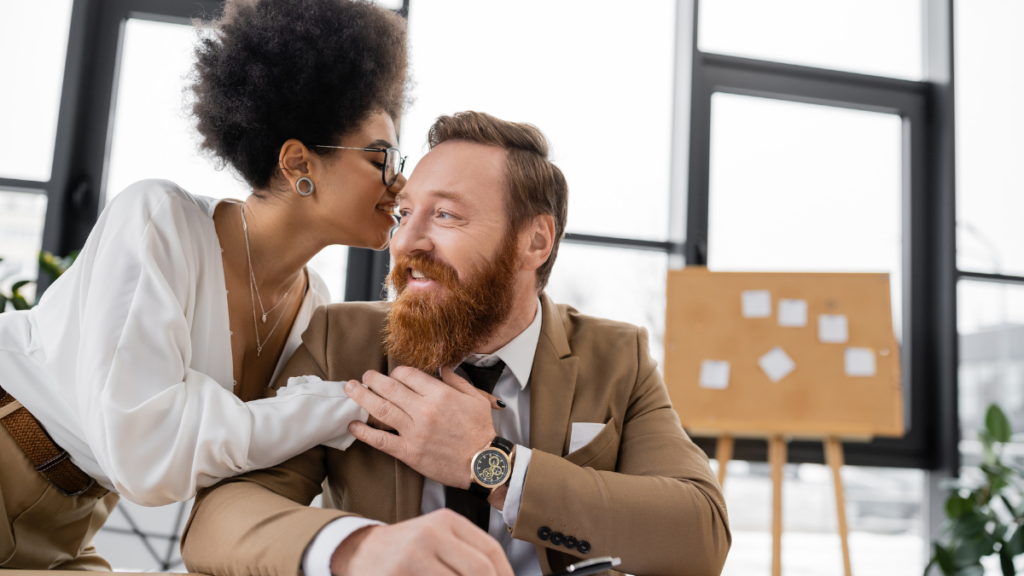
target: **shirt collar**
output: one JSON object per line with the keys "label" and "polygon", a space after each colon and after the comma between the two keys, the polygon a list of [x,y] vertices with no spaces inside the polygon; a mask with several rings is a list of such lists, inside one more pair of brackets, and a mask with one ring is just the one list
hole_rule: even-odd
{"label": "shirt collar", "polygon": [[521,390],[525,388],[529,381],[531,374],[542,325],[542,305],[539,299],[534,320],[527,328],[503,347],[492,354],[472,354],[465,360],[476,365],[493,365],[499,359],[504,362],[518,382]]}

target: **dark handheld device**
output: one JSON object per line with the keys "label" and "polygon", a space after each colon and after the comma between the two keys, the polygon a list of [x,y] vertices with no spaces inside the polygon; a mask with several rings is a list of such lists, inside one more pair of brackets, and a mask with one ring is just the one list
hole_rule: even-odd
{"label": "dark handheld device", "polygon": [[621,563],[621,559],[605,556],[583,561],[569,566],[564,571],[553,574],[550,576],[586,576],[591,575],[616,567]]}

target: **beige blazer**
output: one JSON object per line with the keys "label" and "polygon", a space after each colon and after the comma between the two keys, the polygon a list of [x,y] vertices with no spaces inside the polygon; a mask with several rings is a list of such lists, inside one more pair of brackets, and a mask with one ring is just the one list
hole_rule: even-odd
{"label": "beige blazer", "polygon": [[[512,537],[535,544],[544,573],[560,570],[584,556],[537,536],[544,527],[592,544],[586,559],[606,555],[622,557],[621,570],[638,575],[719,575],[732,541],[723,496],[704,453],[685,435],[654,361],[649,355],[646,331],[635,326],[586,316],[542,296],[542,328],[531,377],[530,447],[533,454],[524,484],[521,505]],[[182,556],[189,570],[221,576],[294,575],[300,572],[302,554],[322,527],[336,518],[353,514],[394,524],[420,514],[424,478],[405,464],[358,441],[345,452],[318,446],[274,468],[247,473],[200,492],[182,537]],[[389,372],[394,366],[383,353],[380,335],[387,303],[339,303],[317,309],[303,338],[304,343],[293,356],[277,384],[291,376],[313,374],[330,381],[359,380],[367,369]],[[607,423],[590,443],[568,455],[572,422]],[[307,507],[326,482],[325,509]]]}

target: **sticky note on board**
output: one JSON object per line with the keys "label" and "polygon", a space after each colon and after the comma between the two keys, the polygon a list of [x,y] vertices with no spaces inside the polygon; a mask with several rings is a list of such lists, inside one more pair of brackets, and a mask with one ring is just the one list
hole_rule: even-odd
{"label": "sticky note on board", "polygon": [[788,356],[782,348],[777,346],[764,355],[759,359],[758,364],[773,383],[777,383],[794,370],[796,366],[794,361]]}
{"label": "sticky note on board", "polygon": [[702,360],[699,383],[702,388],[717,389],[724,389],[728,386],[730,370],[730,364],[728,361]]}
{"label": "sticky note on board", "polygon": [[765,290],[747,290],[742,293],[742,305],[743,317],[748,318],[766,318],[771,316],[771,295],[769,291]]}
{"label": "sticky note on board", "polygon": [[808,310],[807,301],[800,299],[780,299],[778,306],[778,322],[781,327],[803,327],[807,325]]}
{"label": "sticky note on board", "polygon": [[818,316],[818,328],[819,340],[824,343],[846,343],[848,340],[848,323],[846,315],[839,315],[823,314]]}
{"label": "sticky note on board", "polygon": [[866,348],[862,348],[850,347],[845,349],[844,362],[844,368],[847,376],[856,377],[868,377],[875,376],[876,372],[876,362],[874,349]]}

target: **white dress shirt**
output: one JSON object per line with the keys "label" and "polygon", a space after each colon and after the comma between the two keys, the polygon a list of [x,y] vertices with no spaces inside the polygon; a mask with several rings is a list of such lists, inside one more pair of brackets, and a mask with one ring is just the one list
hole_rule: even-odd
{"label": "white dress shirt", "polygon": [[[53,284],[34,310],[0,314],[0,373],[3,387],[35,416],[57,444],[69,452],[72,461],[101,484],[142,505],[160,505],[189,499],[201,488],[246,471],[273,466],[316,445],[326,443],[343,449],[354,440],[346,429],[349,422],[366,414],[335,384],[306,379],[284,388],[277,397],[244,403],[234,395],[231,337],[221,248],[212,217],[219,200],[192,195],[168,181],[150,180],[133,184],[113,200],[102,213],[74,265]],[[310,269],[308,288],[277,366],[274,378],[297,348],[315,307],[330,301],[326,284]]]}
{"label": "white dress shirt", "polygon": [[[508,528],[514,525],[519,511],[525,478],[532,454],[529,447],[530,395],[529,383],[542,323],[541,305],[539,299],[535,318],[526,329],[504,347],[490,355],[472,355],[465,361],[482,366],[494,365],[499,360],[504,361],[506,366],[492,393],[507,404],[505,409],[491,411],[496,433],[517,445],[512,475],[502,512],[492,507],[488,531],[502,546],[516,576],[538,576],[542,574],[535,545],[512,538]],[[381,524],[374,520],[346,516],[323,527],[306,551],[303,560],[303,570],[307,576],[331,576],[330,567],[331,556],[344,539],[362,527]],[[444,485],[425,477],[420,514],[425,514],[445,507]],[[460,370],[456,370],[461,376],[467,376]]]}

